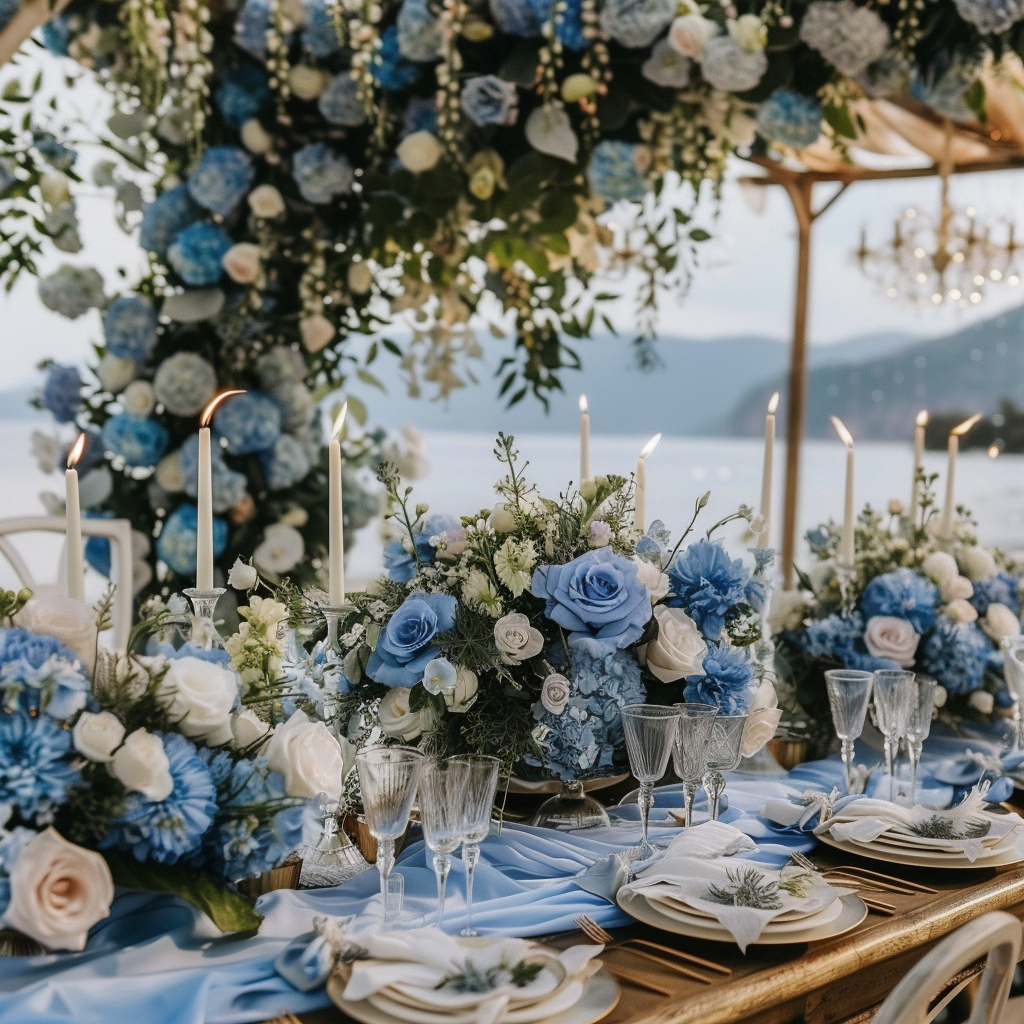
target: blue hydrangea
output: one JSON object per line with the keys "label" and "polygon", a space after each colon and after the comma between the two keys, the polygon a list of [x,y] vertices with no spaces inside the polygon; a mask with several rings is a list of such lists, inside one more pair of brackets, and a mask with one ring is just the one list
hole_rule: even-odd
{"label": "blue hydrangea", "polygon": [[301,37],[303,46],[316,57],[325,59],[333,55],[341,47],[334,14],[324,0],[312,0],[306,4],[306,24]]}
{"label": "blue hydrangea", "polygon": [[347,158],[324,143],[309,143],[295,153],[292,163],[292,174],[302,196],[308,202],[316,204],[330,203],[335,196],[349,193],[355,178],[352,167]]}
{"label": "blue hydrangea", "polygon": [[146,360],[157,341],[157,315],[152,303],[143,296],[133,294],[119,297],[112,302],[103,315],[104,334],[107,351],[120,358],[133,359],[140,362]]}
{"label": "blue hydrangea", "polygon": [[894,669],[899,667],[893,659],[875,657],[870,654],[864,641],[865,622],[858,611],[845,616],[836,614],[812,622],[803,633],[797,635],[797,640],[810,657],[838,664],[843,668],[870,671],[882,669]]}
{"label": "blue hydrangea", "polygon": [[49,19],[42,29],[42,39],[44,47],[50,52],[58,56],[67,56],[68,46],[72,33],[70,16],[65,13],[60,13]]}
{"label": "blue hydrangea", "polygon": [[389,687],[412,687],[421,681],[425,667],[436,656],[437,650],[433,643],[435,637],[451,630],[454,626],[457,603],[455,598],[449,595],[416,593],[409,596],[391,617],[367,663],[366,674],[375,681]]}
{"label": "blue hydrangea", "polygon": [[[215,513],[221,514],[227,512],[245,497],[247,486],[247,479],[245,475],[230,468],[224,459],[222,451],[219,446],[211,446],[211,462],[212,508]],[[181,467],[185,482],[185,493],[194,499],[198,495],[198,433],[191,433],[180,448]]]}
{"label": "blue hydrangea", "polygon": [[420,66],[402,56],[399,45],[397,26],[392,25],[382,33],[380,47],[372,71],[375,81],[384,89],[390,91],[400,91],[414,85],[420,77]]}
{"label": "blue hydrangea", "polygon": [[911,84],[911,91],[914,97],[940,114],[955,120],[971,120],[976,116],[964,100],[964,94],[976,79],[979,72],[979,65],[976,59],[959,55],[951,57],[941,51],[928,68],[917,70]]}
{"label": "blue hydrangea", "polygon": [[638,168],[635,157],[637,146],[620,140],[604,140],[597,145],[592,153],[587,172],[591,188],[607,202],[612,203],[621,200],[640,201],[648,191],[643,175]]}
{"label": "blue hydrangea", "polygon": [[215,94],[215,101],[222,116],[229,126],[237,130],[247,121],[256,117],[269,101],[271,97],[269,78],[265,70],[252,64],[242,64],[229,69],[223,82]]}
{"label": "blue hydrangea", "polygon": [[[156,544],[156,556],[178,575],[189,576],[195,573],[197,544],[196,540],[198,519],[196,505],[182,504],[167,518]],[[226,547],[228,535],[228,525],[221,517],[213,516],[213,557],[219,557]]]}
{"label": "blue hydrangea", "polygon": [[167,251],[168,262],[186,284],[198,287],[215,284],[222,275],[222,259],[233,243],[229,235],[218,225],[208,222],[197,222],[180,232]]}
{"label": "blue hydrangea", "polygon": [[442,39],[441,31],[438,19],[433,15],[426,0],[404,0],[397,18],[397,34],[400,52],[406,59],[417,62],[429,62],[438,58]]}
{"label": "blue hydrangea", "polygon": [[77,160],[77,154],[75,150],[59,142],[53,134],[43,131],[33,131],[33,144],[47,162],[56,169],[62,171],[69,171]]}
{"label": "blue hydrangea", "polygon": [[939,595],[938,589],[929,579],[906,568],[876,577],[867,584],[861,598],[861,610],[865,620],[878,616],[892,616],[904,619],[911,623],[918,634],[925,634],[933,626]]}
{"label": "blue hydrangea", "polygon": [[82,383],[77,367],[53,363],[48,366],[41,392],[40,399],[42,406],[50,412],[59,423],[72,423],[82,406],[80,391]]}
{"label": "blue hydrangea", "polygon": [[[430,539],[438,537],[441,533],[459,528],[462,524],[456,517],[441,513],[434,513],[427,516],[421,524],[414,541],[417,556],[421,565],[429,565],[435,560],[436,550]],[[399,540],[391,540],[384,546],[384,564],[390,579],[403,583],[411,582],[416,573],[416,557],[405,549]]]}
{"label": "blue hydrangea", "polygon": [[198,165],[187,178],[187,185],[192,198],[203,207],[222,216],[228,216],[247,193],[255,175],[255,169],[251,158],[245,150],[231,146],[216,146],[205,150]]}
{"label": "blue hydrangea", "polygon": [[137,791],[127,792],[121,813],[110,822],[109,831],[99,845],[103,848],[115,848],[129,852],[140,862],[151,861],[164,864],[174,864],[199,847],[212,824],[217,808],[215,786],[208,767],[198,755],[196,747],[182,735],[153,733],[162,739],[174,785],[171,794],[163,801],[153,801]]}
{"label": "blue hydrangea", "polygon": [[150,467],[155,465],[167,450],[169,438],[166,428],[156,420],[122,413],[112,417],[105,422],[102,429],[102,437],[107,450],[124,460],[126,467]]}
{"label": "blue hydrangea", "polygon": [[[110,578],[112,566],[112,553],[109,539],[97,535],[84,538],[83,552],[86,563],[101,575]],[[87,518],[94,518],[109,519],[113,518],[113,512],[91,510],[85,513]]]}
{"label": "blue hydrangea", "polygon": [[226,441],[226,449],[230,455],[244,455],[268,451],[274,445],[281,433],[281,418],[279,408],[271,398],[259,392],[250,391],[220,405],[214,414],[213,425],[215,433]]}
{"label": "blue hydrangea", "polygon": [[266,58],[266,35],[271,23],[271,0],[247,0],[236,18],[234,29],[234,36],[236,44],[252,57],[261,60]]}
{"label": "blue hydrangea", "polygon": [[493,75],[484,75],[470,78],[464,84],[461,93],[461,102],[462,110],[473,123],[480,127],[491,125],[507,126],[514,124],[518,113],[517,105],[518,97],[516,85]]}
{"label": "blue hydrangea", "polygon": [[751,683],[753,675],[752,668],[745,649],[722,644],[709,646],[702,664],[704,675],[687,676],[684,698],[687,703],[703,703],[718,707],[723,713],[732,715],[745,714],[749,709],[753,691]]}
{"label": "blue hydrangea", "polygon": [[50,716],[32,716],[22,710],[0,715],[0,804],[13,805],[25,821],[47,818],[56,807],[66,802],[70,790],[80,782],[80,772],[75,766],[71,732],[59,725]]}
{"label": "blue hydrangea", "polygon": [[77,655],[53,637],[37,635],[20,628],[0,629],[0,685],[5,710],[20,707],[31,714],[45,712],[57,720],[65,720],[84,708],[91,691],[90,680],[83,674]]}
{"label": "blue hydrangea", "polygon": [[668,27],[676,13],[677,5],[675,0],[608,0],[601,11],[601,28],[624,47],[633,48],[648,47]]}
{"label": "blue hydrangea", "polygon": [[706,639],[718,640],[724,627],[727,614],[736,605],[746,601],[746,590],[750,577],[741,559],[732,560],[722,545],[706,539],[702,539],[692,544],[675,558],[667,571],[671,587],[669,602],[671,606],[682,607],[694,621]]}
{"label": "blue hydrangea", "polygon": [[358,82],[346,71],[332,77],[331,81],[318,100],[318,108],[325,119],[332,124],[344,127],[357,127],[365,123],[367,115],[364,105],[358,94]]}
{"label": "blue hydrangea", "polygon": [[918,652],[918,661],[922,669],[931,675],[952,694],[965,694],[977,690],[981,685],[993,653],[992,644],[975,623],[957,623],[940,614],[935,621],[934,630],[925,639]]}
{"label": "blue hydrangea", "polygon": [[812,145],[819,138],[822,116],[821,104],[814,98],[790,89],[776,89],[761,106],[757,115],[757,127],[760,134],[768,140],[799,149]]}
{"label": "blue hydrangea", "polygon": [[1020,614],[1020,606],[1019,581],[1014,577],[1004,572],[1000,571],[987,580],[973,582],[973,592],[970,602],[978,612],[980,616],[984,616],[990,604],[995,603],[1003,604],[1016,614]]}
{"label": "blue hydrangea", "polygon": [[431,99],[419,97],[413,97],[408,103],[403,118],[402,137],[418,131],[426,131],[436,134],[438,123],[438,113],[435,101]]}
{"label": "blue hydrangea", "polygon": [[987,35],[1004,33],[1024,17],[1024,0],[954,0],[958,12],[963,19],[976,27],[980,33]]}
{"label": "blue hydrangea", "polygon": [[271,449],[263,454],[262,459],[266,485],[271,490],[282,490],[291,487],[306,477],[311,468],[309,457],[300,441],[290,434],[282,434]]}
{"label": "blue hydrangea", "polygon": [[139,242],[144,249],[158,255],[164,255],[179,233],[202,216],[202,209],[193,201],[186,184],[181,184],[159,196],[144,208],[139,237]]}
{"label": "blue hydrangea", "polygon": [[[489,0],[490,13],[501,33],[523,37],[540,37],[550,19],[552,0]],[[568,0],[557,28],[558,35],[564,47],[577,52],[586,49],[588,43],[583,33],[582,0]]]}

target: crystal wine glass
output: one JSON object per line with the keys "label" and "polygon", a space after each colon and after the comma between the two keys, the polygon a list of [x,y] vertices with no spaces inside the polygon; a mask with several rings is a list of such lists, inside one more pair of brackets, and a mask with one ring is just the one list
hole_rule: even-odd
{"label": "crystal wine glass", "polygon": [[851,792],[853,786],[855,741],[862,733],[873,688],[874,678],[872,672],[842,669],[825,671],[826,687],[836,733],[842,742],[842,755],[845,773],[847,794]]}
{"label": "crystal wine glass", "polygon": [[673,764],[675,773],[681,779],[684,802],[684,825],[688,828],[691,824],[694,797],[708,768],[708,751],[713,725],[718,713],[717,706],[696,703],[674,705],[681,713],[673,747]]}
{"label": "crystal wine glass", "polygon": [[394,915],[388,882],[394,864],[396,841],[407,827],[411,808],[424,762],[424,755],[418,750],[407,747],[386,747],[376,746],[363,749],[355,756],[368,831],[378,840],[377,866],[380,874],[383,909],[383,929],[392,928]]}
{"label": "crystal wine glass", "polygon": [[918,772],[924,741],[929,736],[934,708],[934,700],[937,683],[935,679],[925,676],[917,676],[913,684],[913,693],[905,732],[911,771],[910,805],[915,805]]}
{"label": "crystal wine glass", "polygon": [[464,806],[463,789],[464,766],[456,762],[443,760],[432,760],[425,764],[418,784],[418,798],[425,844],[433,854],[433,866],[437,882],[438,902],[436,925],[439,929],[443,921],[447,881],[452,856],[462,841],[462,826]]}
{"label": "crystal wine glass", "polygon": [[657,705],[640,704],[626,706],[620,709],[631,772],[640,784],[638,800],[641,814],[642,838],[638,850],[639,856],[647,856],[653,849],[649,842],[649,812],[653,805],[653,786],[665,775],[678,729],[680,714],[679,708]]}
{"label": "crystal wine glass", "polygon": [[878,726],[884,737],[885,769],[889,777],[889,801],[894,799],[895,772],[901,738],[906,734],[912,702],[917,696],[913,686],[914,672],[895,669],[884,669],[873,672],[874,697]]}
{"label": "crystal wine glass", "polygon": [[1016,724],[1015,749],[1024,748],[1024,636],[1018,635],[1004,638],[1001,642],[1003,657],[1005,680],[1014,705],[1014,716]]}
{"label": "crystal wine glass", "polygon": [[498,758],[481,754],[456,755],[448,760],[461,771],[459,782],[462,789],[462,812],[460,824],[460,836],[463,844],[462,857],[466,872],[466,927],[459,933],[465,937],[477,936],[472,924],[473,887],[475,870],[480,858],[480,844],[488,835],[498,781],[500,762]]}
{"label": "crystal wine glass", "polygon": [[704,776],[703,783],[709,797],[711,819],[718,821],[720,800],[726,786],[723,772],[735,770],[739,765],[742,755],[742,745],[744,732],[749,716],[745,714],[723,715],[720,711],[714,720],[708,746],[707,771]]}

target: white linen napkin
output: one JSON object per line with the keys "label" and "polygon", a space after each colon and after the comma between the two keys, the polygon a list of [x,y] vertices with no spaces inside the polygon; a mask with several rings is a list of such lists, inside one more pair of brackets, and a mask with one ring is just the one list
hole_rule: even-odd
{"label": "white linen napkin", "polygon": [[693,857],[701,859],[709,859],[731,856],[756,849],[756,843],[747,835],[731,825],[720,821],[709,821],[684,829],[672,839],[665,852],[666,857]]}

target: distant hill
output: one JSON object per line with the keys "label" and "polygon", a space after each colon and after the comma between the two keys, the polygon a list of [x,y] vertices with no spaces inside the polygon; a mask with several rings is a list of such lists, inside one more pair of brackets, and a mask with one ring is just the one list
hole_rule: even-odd
{"label": "distant hill", "polygon": [[[839,415],[856,437],[870,439],[906,438],[916,413],[924,407],[935,413],[959,410],[995,413],[1003,398],[1024,404],[1024,306],[938,339],[903,346],[893,353],[815,366],[808,376],[807,436],[828,437],[833,435],[829,414]],[[746,391],[726,419],[723,432],[737,437],[763,432],[764,408],[772,391],[781,390],[785,406],[785,379],[781,373]]]}

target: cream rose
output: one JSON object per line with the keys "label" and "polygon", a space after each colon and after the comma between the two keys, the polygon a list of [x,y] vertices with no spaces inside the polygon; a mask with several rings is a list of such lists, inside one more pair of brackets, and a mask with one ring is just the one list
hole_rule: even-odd
{"label": "cream rose", "polygon": [[475,702],[479,687],[479,681],[477,675],[473,671],[463,667],[459,667],[457,672],[456,683],[453,689],[444,693],[444,698],[447,709],[453,713],[466,713]]}
{"label": "cream rose", "polygon": [[545,678],[542,688],[540,700],[544,708],[553,715],[559,716],[565,711],[571,695],[572,689],[570,681],[563,675],[559,673],[552,673]]}
{"label": "cream rose", "polygon": [[116,750],[108,767],[109,773],[129,790],[139,792],[149,800],[157,802],[165,800],[173,790],[173,780],[169,768],[169,760],[160,737],[140,728],[129,735],[122,745]]}
{"label": "cream rose", "polygon": [[170,494],[177,493],[183,490],[185,485],[185,479],[180,449],[163,457],[157,465],[155,473],[156,482],[162,489]]}
{"label": "cream rose", "polygon": [[255,243],[241,242],[233,245],[227,250],[221,260],[223,268],[230,278],[237,283],[244,284],[253,284],[259,279],[261,270],[260,248]]}
{"label": "cream rose", "polygon": [[948,692],[944,686],[937,685],[935,690],[934,699],[934,708],[942,708],[947,703],[948,697]]}
{"label": "cream rose", "polygon": [[992,693],[984,690],[977,690],[970,694],[968,701],[969,705],[982,714],[987,715],[993,714],[994,706],[994,697]]}
{"label": "cream rose", "polygon": [[978,618],[978,612],[968,601],[962,598],[956,598],[948,603],[942,608],[942,612],[949,618],[956,622],[964,623],[975,622]]}
{"label": "cream rose", "polygon": [[155,397],[152,386],[148,381],[134,380],[124,390],[120,396],[120,401],[126,413],[133,416],[146,417],[151,413],[155,405]]}
{"label": "cream rose", "polygon": [[180,731],[186,736],[204,740],[208,745],[215,746],[230,742],[232,737],[231,713],[238,696],[238,685],[235,675],[219,665],[194,657],[185,657],[172,660],[162,683],[162,696],[169,700],[168,712]]}
{"label": "cream rose", "polygon": [[310,720],[302,711],[295,711],[286,723],[277,727],[272,736],[266,754],[269,767],[283,776],[287,795],[294,798],[314,798],[323,792],[333,804],[340,801],[342,795],[344,758],[340,743],[323,722]]}
{"label": "cream rose", "polygon": [[907,620],[890,616],[873,616],[868,621],[865,629],[864,640],[870,654],[874,657],[891,659],[902,667],[909,667],[913,665],[920,637]]}
{"label": "cream rose", "polygon": [[718,27],[715,22],[696,13],[690,13],[674,19],[669,29],[668,38],[669,46],[682,55],[699,61],[709,40],[719,33]]}
{"label": "cream rose", "polygon": [[38,834],[24,846],[10,873],[11,900],[3,916],[4,925],[20,931],[49,949],[81,951],[85,947],[90,927],[109,915],[115,889],[109,869],[101,855],[68,842],[52,827]]}
{"label": "cream rose", "polygon": [[60,206],[71,198],[70,185],[70,178],[61,171],[49,170],[42,174],[39,181],[40,191],[45,202],[52,208]]}
{"label": "cream rose", "polygon": [[743,757],[751,757],[764,747],[767,742],[772,739],[781,718],[782,712],[779,708],[762,708],[749,713],[744,729],[741,752]]}
{"label": "cream rose", "polygon": [[443,146],[434,134],[428,131],[422,130],[408,134],[396,147],[395,153],[402,165],[408,170],[414,173],[429,171],[435,167],[443,152]]}
{"label": "cream rose", "polygon": [[933,552],[926,557],[922,564],[922,571],[937,585],[941,586],[959,574],[956,562],[952,555],[945,552]]}
{"label": "cream rose", "polygon": [[964,576],[957,574],[946,579],[940,586],[940,594],[943,602],[950,602],[959,599],[969,599],[973,594],[973,586],[970,580]]}
{"label": "cream rose", "polygon": [[232,749],[241,750],[252,748],[257,755],[262,752],[270,735],[271,727],[262,720],[258,716],[251,708],[243,708],[231,714],[230,726],[232,735],[231,744]]}
{"label": "cream rose", "polygon": [[495,643],[503,662],[508,665],[515,665],[534,657],[542,651],[544,644],[543,635],[531,625],[528,616],[522,613],[511,613],[498,620],[495,624],[493,632]]}
{"label": "cream rose", "polygon": [[973,581],[984,581],[990,579],[997,571],[996,563],[991,553],[983,547],[973,545],[962,548],[958,556],[958,560],[961,570],[966,577]]}
{"label": "cream rose", "polygon": [[315,314],[300,320],[300,333],[303,345],[312,355],[323,349],[335,337],[336,329],[329,319],[321,314]]}
{"label": "cream rose", "polygon": [[91,673],[95,662],[97,635],[96,624],[96,612],[82,601],[64,596],[32,597],[18,615],[17,624],[31,632],[53,637],[72,650],[82,661]]}
{"label": "cream rose", "polygon": [[96,370],[97,376],[103,388],[112,394],[118,394],[134,379],[138,371],[138,364],[132,359],[115,356],[108,352],[102,357]]}
{"label": "cream rose", "polygon": [[242,143],[249,152],[258,155],[269,153],[273,149],[274,141],[273,136],[268,133],[258,119],[252,118],[244,122],[240,131],[240,136]]}
{"label": "cream rose", "polygon": [[988,608],[984,617],[981,621],[981,627],[986,634],[995,641],[999,643],[1004,637],[1016,636],[1020,634],[1020,623],[1015,613],[1009,607],[994,601]]}
{"label": "cream rose", "polygon": [[409,742],[419,737],[433,723],[433,715],[428,706],[415,713],[410,710],[410,689],[405,687],[395,687],[387,692],[381,700],[378,711],[378,718],[384,734],[400,739],[404,742]]}
{"label": "cream rose", "polygon": [[268,184],[260,184],[249,193],[247,200],[250,209],[255,216],[264,219],[275,219],[283,214],[286,208],[285,202],[281,193],[275,186]]}
{"label": "cream rose", "polygon": [[668,576],[656,565],[638,555],[633,555],[632,560],[637,567],[638,579],[646,588],[653,604],[667,595],[670,587]]}
{"label": "cream rose", "polygon": [[675,682],[689,675],[704,675],[702,663],[708,648],[695,623],[683,609],[659,605],[654,608],[654,616],[658,624],[658,634],[645,648],[647,668],[656,678],[665,683]]}
{"label": "cream rose", "polygon": [[101,763],[109,763],[113,758],[114,752],[121,744],[125,735],[125,727],[116,716],[106,711],[95,713],[84,711],[79,717],[72,731],[72,738],[75,749],[90,761]]}

